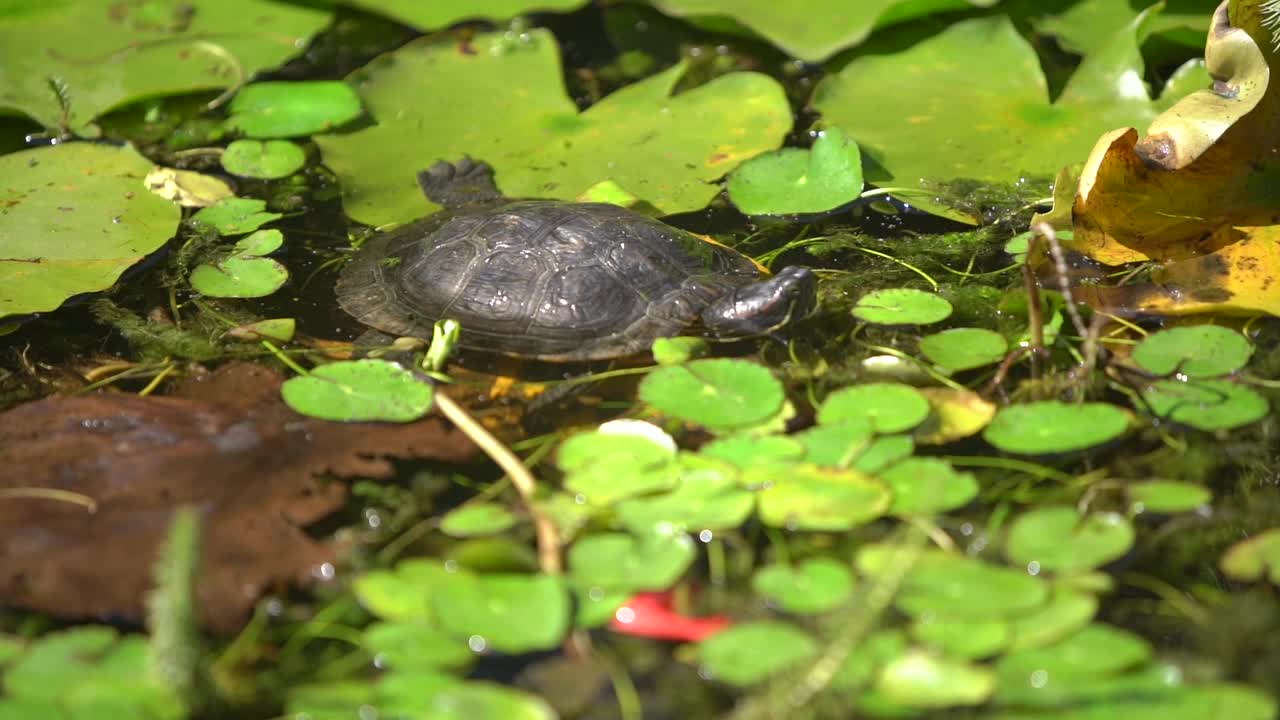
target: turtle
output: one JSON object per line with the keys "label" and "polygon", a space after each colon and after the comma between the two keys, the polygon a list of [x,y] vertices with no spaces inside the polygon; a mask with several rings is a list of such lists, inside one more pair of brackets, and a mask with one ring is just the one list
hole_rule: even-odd
{"label": "turtle", "polygon": [[341,308],[364,324],[393,335],[430,338],[435,320],[451,317],[461,324],[460,346],[539,361],[568,362],[613,359],[646,351],[655,339],[694,332],[715,340],[737,340],[767,335],[816,309],[816,281],[811,269],[792,265],[769,277],[743,254],[632,210],[611,204],[504,198],[497,187],[492,167],[466,157],[455,164],[442,160],[416,175],[423,194],[445,210],[375,236],[363,244],[341,270],[335,289]]}

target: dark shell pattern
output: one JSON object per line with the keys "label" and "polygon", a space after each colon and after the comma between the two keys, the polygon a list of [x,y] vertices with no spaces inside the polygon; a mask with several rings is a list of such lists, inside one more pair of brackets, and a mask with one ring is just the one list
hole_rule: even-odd
{"label": "dark shell pattern", "polygon": [[644,350],[657,337],[677,335],[696,325],[704,307],[730,290],[761,280],[757,266],[739,253],[621,207],[603,204],[532,200],[501,203],[428,217],[369,240],[343,269],[336,287],[341,307],[363,323],[395,335],[430,338],[434,321],[446,317],[458,320],[463,328],[460,345],[545,360],[588,360],[621,356]]}

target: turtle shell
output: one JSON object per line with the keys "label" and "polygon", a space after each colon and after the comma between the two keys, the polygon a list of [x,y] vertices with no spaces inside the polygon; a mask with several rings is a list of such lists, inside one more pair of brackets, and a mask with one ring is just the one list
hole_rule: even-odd
{"label": "turtle shell", "polygon": [[461,346],[559,362],[623,356],[645,349],[655,338],[680,334],[696,324],[704,307],[725,293],[761,279],[755,264],[740,253],[615,205],[536,200],[511,202],[431,216],[368,240],[342,270],[336,291],[342,308],[365,324],[391,334],[430,338],[435,320],[451,317],[462,324]]}

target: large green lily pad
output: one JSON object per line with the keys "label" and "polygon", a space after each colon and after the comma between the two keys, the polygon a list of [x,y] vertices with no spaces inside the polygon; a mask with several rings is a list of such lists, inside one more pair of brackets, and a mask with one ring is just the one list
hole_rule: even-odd
{"label": "large green lily pad", "polygon": [[486,20],[499,21],[534,12],[569,12],[586,4],[587,0],[486,0],[480,4],[472,0],[377,0],[348,0],[346,4],[352,5],[394,18],[421,31],[429,31],[445,28],[464,20]]}
{"label": "large green lily pad", "polygon": [[685,17],[729,17],[765,38],[789,54],[810,62],[822,61],[841,49],[859,44],[877,27],[932,13],[993,6],[999,0],[859,0],[855,3],[844,0],[809,0],[805,2],[778,2],[774,0],[652,0],[654,5],[667,14]]}
{"label": "large green lily pad", "polygon": [[[127,103],[149,97],[229,87],[246,80],[261,69],[274,67],[300,52],[311,36],[328,24],[331,14],[293,4],[255,0],[144,0],[132,2],[51,2],[35,13],[25,2],[0,4],[0,109],[24,113],[49,128],[65,126],[80,133],[97,134],[86,125],[100,114]],[[59,95],[68,102],[70,112],[65,115]]]}
{"label": "large green lily pad", "polygon": [[[581,113],[564,90],[557,43],[547,30],[532,30],[515,39],[501,33],[477,34],[463,47],[451,38],[426,37],[375,60],[350,78],[377,124],[356,132],[316,137],[326,164],[338,174],[344,190],[344,208],[351,218],[374,226],[407,221],[428,214],[434,207],[422,198],[414,179],[415,172],[441,159],[457,159],[465,153],[494,165],[499,186],[508,196],[573,199],[604,180],[611,180],[666,214],[701,209],[719,192],[714,182],[747,158],[777,147],[792,124],[791,113],[782,88],[766,75],[747,72],[729,73],[695,89],[672,96],[673,89],[685,71],[683,63],[612,94]],[[494,92],[475,92],[476,87],[503,88]]]}
{"label": "large green lily pad", "polygon": [[881,173],[869,169],[868,180],[881,181],[891,178],[908,185],[926,177],[966,177],[1010,182],[1024,173],[1052,175],[1064,165],[1086,158],[1099,135],[1116,127],[1144,127],[1164,108],[1176,101],[1178,92],[1167,92],[1155,103],[1142,82],[1143,68],[1138,46],[1149,12],[1118,28],[1107,46],[1084,60],[1056,102],[1050,103],[1048,87],[1035,52],[1006,16],[994,16],[957,23],[937,35],[902,52],[859,57],[818,85],[813,103],[828,123],[840,126],[853,136],[865,153],[885,168]]}
{"label": "large green lily pad", "polygon": [[153,164],[132,149],[85,143],[68,143],[0,156],[0,208],[0,317],[53,310],[73,295],[110,288],[122,272],[164,244],[176,231],[181,212],[178,206],[147,191],[142,181]]}

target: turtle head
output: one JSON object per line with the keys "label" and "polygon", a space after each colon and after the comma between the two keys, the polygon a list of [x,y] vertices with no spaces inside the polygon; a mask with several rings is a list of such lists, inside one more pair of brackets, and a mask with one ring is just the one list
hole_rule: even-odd
{"label": "turtle head", "polygon": [[703,326],[717,339],[729,340],[766,335],[778,330],[792,321],[803,318],[813,312],[817,305],[816,279],[812,271],[805,267],[789,266],[769,278],[753,284],[734,289],[708,306],[702,313]]}

